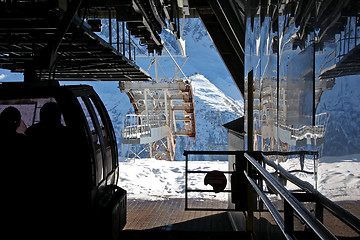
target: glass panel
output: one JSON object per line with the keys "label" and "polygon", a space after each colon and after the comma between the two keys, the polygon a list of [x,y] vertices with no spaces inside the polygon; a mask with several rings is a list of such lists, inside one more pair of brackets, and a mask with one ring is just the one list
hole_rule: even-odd
{"label": "glass panel", "polygon": [[[359,89],[360,23],[355,3],[338,1],[335,8],[329,1],[309,1],[305,3],[300,1],[247,1],[246,16],[245,71],[245,129],[248,130],[249,119],[253,118],[253,150],[278,151],[270,158],[279,162],[283,167],[302,179],[312,184],[333,200],[357,198],[359,194],[353,191],[354,185],[343,184],[349,176],[357,176],[346,167],[340,167],[328,174],[328,166],[350,164],[358,164],[360,125]],[[282,155],[277,152],[289,152],[302,150],[319,152],[320,160],[312,155]],[[329,183],[335,171],[334,182],[339,182],[340,188],[345,190],[340,194],[335,190],[332,194],[330,190],[338,188]],[[253,112],[249,112],[248,104],[251,86],[253,90]],[[248,73],[253,71],[252,83],[248,87]],[[292,190],[297,189],[287,182],[286,187]]]}
{"label": "glass panel", "polygon": [[100,115],[97,107],[94,103],[92,98],[90,98],[90,101],[93,107],[95,112],[101,128],[105,146],[105,151],[104,168],[104,175],[107,176],[112,170],[112,157],[111,138],[110,140],[111,136],[109,129],[104,125],[102,118],[103,116]]}
{"label": "glass panel", "polygon": [[309,47],[295,55],[292,59],[288,61],[287,66],[287,71],[286,75],[287,79],[285,88],[286,94],[286,100],[285,104],[286,112],[286,123],[288,126],[293,125],[312,125],[313,101],[313,75],[314,51],[313,46],[309,46]]}
{"label": "glass panel", "polygon": [[77,98],[82,108],[84,113],[90,130],[94,148],[95,148],[95,159],[96,179],[96,183],[98,183],[104,178],[103,169],[103,161],[99,135],[95,127],[93,120],[89,111],[84,101],[81,97]]}
{"label": "glass panel", "polygon": [[[56,102],[54,98],[35,98],[31,99],[21,99],[5,100],[1,100],[0,103],[0,112],[1,112],[5,109],[11,106],[14,107],[20,111],[21,117],[21,123],[17,130],[18,133],[25,133],[26,129],[36,123],[40,121],[40,110],[43,105],[48,102]],[[61,121],[63,125],[66,125],[62,115],[61,116]]]}

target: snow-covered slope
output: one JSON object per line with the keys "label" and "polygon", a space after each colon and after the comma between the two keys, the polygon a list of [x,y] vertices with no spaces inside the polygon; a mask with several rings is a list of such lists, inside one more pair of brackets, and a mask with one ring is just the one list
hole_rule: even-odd
{"label": "snow-covered slope", "polygon": [[[360,179],[358,176],[360,169],[360,154],[355,154],[353,155],[331,157],[323,157],[315,163],[316,168],[318,172],[317,179],[317,190],[330,199],[334,201],[360,200]],[[300,170],[300,162],[299,158],[292,158],[284,162],[280,163],[282,167],[289,171],[292,170]],[[315,185],[315,176],[310,174],[296,172],[298,173],[292,173],[299,178],[310,183],[310,184]],[[304,170],[311,172],[314,172],[314,163],[313,159],[305,159]],[[298,189],[296,186],[288,181],[286,187],[290,189]]]}
{"label": "snow-covered slope", "polygon": [[[153,159],[138,159],[125,162],[120,162],[120,179],[118,185],[127,190],[129,198],[133,198],[151,200],[156,200],[170,198],[184,198],[185,194],[185,161],[179,161],[172,162],[166,161],[160,161]],[[189,170],[206,171],[218,170],[223,171],[227,171],[227,162],[221,161],[213,161],[209,162],[199,161],[189,163]],[[206,189],[210,190],[213,188],[210,185],[204,186],[204,174],[189,174],[188,181],[188,187],[191,189]],[[203,193],[191,193],[188,197],[207,198],[211,198],[219,200],[227,200],[227,194]]]}
{"label": "snow-covered slope", "polygon": [[[166,161],[158,161],[154,159],[139,159],[134,161],[120,162],[120,175],[119,186],[127,190],[129,198],[133,198],[151,200],[156,200],[170,198],[184,198],[185,194],[185,162],[181,161],[170,162]],[[337,157],[327,157],[321,158],[319,163],[316,163],[318,171],[318,177],[317,182],[318,190],[325,196],[334,201],[360,200],[360,180],[358,176],[360,169],[360,154]],[[227,171],[228,165],[226,161],[197,161],[189,163],[189,170],[206,171],[218,170],[223,171]],[[212,187],[204,185],[204,174],[189,174],[188,179],[188,188],[193,189],[212,189]],[[191,197],[213,199],[227,201],[227,194],[203,193],[193,193],[188,196]],[[300,164],[299,158],[292,158],[285,162],[280,163],[286,170],[300,170]],[[310,183],[310,184],[315,185],[314,175],[302,173],[293,173],[299,178]],[[312,159],[306,159],[304,169],[312,173],[314,168],[314,163]],[[290,190],[298,189],[296,186],[287,181],[286,187]],[[274,169],[270,168],[271,172]]]}
{"label": "snow-covered slope", "polygon": [[225,111],[239,116],[243,116],[243,103],[237,102],[227,95],[201,74],[196,74],[190,78],[194,92],[195,97],[195,103],[197,107],[201,109],[206,108],[224,112]]}
{"label": "snow-covered slope", "polygon": [[359,176],[360,168],[360,154],[353,154],[353,155],[330,157],[324,157],[320,159],[318,176],[319,176],[318,181],[319,191],[326,196],[335,201],[354,200],[360,200],[360,180]]}

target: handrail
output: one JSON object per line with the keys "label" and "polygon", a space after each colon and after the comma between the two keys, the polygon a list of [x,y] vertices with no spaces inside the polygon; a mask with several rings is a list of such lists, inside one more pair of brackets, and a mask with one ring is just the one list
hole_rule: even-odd
{"label": "handrail", "polygon": [[298,201],[287,189],[283,186],[268,172],[255,160],[248,154],[244,153],[245,157],[251,165],[255,167],[256,169],[266,180],[284,199],[294,210],[300,217],[313,231],[320,239],[337,239],[323,224],[310,213],[308,209],[305,208],[303,204]]}
{"label": "handrail", "polygon": [[[320,239],[337,239],[335,235],[328,230],[322,223],[322,208],[326,209],[331,213],[358,233],[360,233],[360,219],[327,198],[319,192],[309,183],[301,180],[287,171],[282,167],[274,162],[266,158],[265,155],[272,155],[275,153],[279,155],[312,155],[317,156],[318,152],[304,151],[288,152],[284,153],[278,152],[256,152],[248,153],[244,151],[184,151],[184,156],[193,155],[233,155],[237,156],[237,160],[241,162],[245,161],[247,164],[234,171],[239,171],[246,177],[243,179],[249,183],[248,187],[254,190],[260,198],[273,218],[286,239],[291,239],[296,236],[291,222],[294,212],[298,215]],[[292,193],[288,190],[273,176],[263,167],[263,163],[277,170],[279,174],[297,186],[304,192],[303,196],[309,196],[312,200],[316,202],[316,206],[320,205],[319,215],[315,214],[315,216],[309,211],[301,201],[304,201],[304,198]],[[284,219],[280,213],[260,187],[258,181],[266,181],[268,185],[284,199],[286,206],[290,207],[285,213]],[[247,210],[252,216],[252,207],[247,206]],[[253,175],[254,172],[250,169],[256,170],[256,175]],[[186,182],[188,172],[186,174]]]}
{"label": "handrail", "polygon": [[123,120],[122,137],[125,138],[138,138],[151,134],[151,128],[155,128],[165,126],[166,124],[166,120],[159,117],[159,115],[142,115],[132,114],[128,114],[124,116],[123,115]]}
{"label": "handrail", "polygon": [[286,239],[290,240],[293,239],[290,235],[285,232],[285,225],[284,220],[281,216],[280,214],[275,207],[271,202],[269,198],[264,194],[254,181],[250,178],[246,172],[245,170],[244,173],[247,179],[256,192],[260,197],[263,201],[270,213],[279,227]]}
{"label": "handrail", "polygon": [[260,154],[262,155],[262,160],[268,165],[278,170],[280,174],[288,180],[302,189],[306,191],[315,195],[324,207],[346,224],[358,233],[360,233],[360,219],[358,218],[348,211],[340,206],[334,203],[329,199],[323,195],[317,190],[309,183],[301,180],[287,171],[281,166],[276,164],[275,162],[271,161],[264,156],[264,154]]}

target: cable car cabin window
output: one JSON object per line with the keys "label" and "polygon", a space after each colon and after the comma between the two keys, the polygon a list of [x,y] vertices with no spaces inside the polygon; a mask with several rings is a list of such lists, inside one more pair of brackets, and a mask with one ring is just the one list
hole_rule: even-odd
{"label": "cable car cabin window", "polygon": [[[67,164],[59,164],[66,162],[71,151],[68,142],[69,133],[59,108],[54,98],[31,98],[23,99],[12,99],[0,100],[0,158],[5,166],[2,168],[6,170],[2,175],[16,174],[10,178],[16,182],[21,179],[13,177],[17,175],[23,177],[31,184],[40,184],[45,188],[45,186],[50,186],[55,189],[61,186],[60,182],[68,180],[63,178],[63,172],[66,168]],[[49,117],[55,112],[56,118]],[[60,119],[60,123],[56,122]]]}
{"label": "cable car cabin window", "polygon": [[[43,106],[45,104],[49,102],[55,102],[57,101],[53,98],[36,98],[31,99],[21,99],[5,100],[1,100],[0,103],[0,113],[2,113],[5,109],[9,107],[13,107],[17,109],[20,113],[21,117],[21,121],[19,126],[16,131],[19,133],[24,134],[27,129],[28,128],[33,125],[39,122],[40,120],[40,110]],[[61,124],[65,126],[66,126],[65,122],[62,115],[61,116]]]}
{"label": "cable car cabin window", "polygon": [[92,116],[90,113],[89,109],[89,105],[87,105],[82,97],[77,98],[82,108],[84,113],[91,133],[92,141],[95,151],[95,162],[96,180],[96,184],[98,184],[102,181],[104,177],[103,172],[103,158],[101,144],[100,137],[95,125],[94,121],[98,121],[95,118],[94,120]]}
{"label": "cable car cabin window", "polygon": [[104,175],[109,178],[108,174],[111,173],[113,167],[112,164],[112,154],[111,141],[110,136],[111,138],[110,132],[108,128],[104,123],[106,120],[103,121],[102,118],[103,115],[101,115],[100,116],[98,107],[101,107],[95,105],[94,102],[97,99],[93,100],[91,96],[90,98],[90,102],[92,105],[96,114],[98,121],[100,125],[101,130],[104,140],[105,153],[104,166]]}

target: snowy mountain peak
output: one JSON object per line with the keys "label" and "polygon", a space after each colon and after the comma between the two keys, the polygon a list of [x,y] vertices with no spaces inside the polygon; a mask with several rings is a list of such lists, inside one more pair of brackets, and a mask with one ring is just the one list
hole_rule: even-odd
{"label": "snowy mountain peak", "polygon": [[197,74],[189,78],[191,79],[195,97],[202,101],[196,102],[195,108],[197,107],[196,105],[199,104],[206,103],[207,107],[219,111],[226,111],[231,112],[240,117],[243,116],[244,107],[242,102],[238,102],[229,97],[225,94],[212,83],[204,76],[200,74]]}

